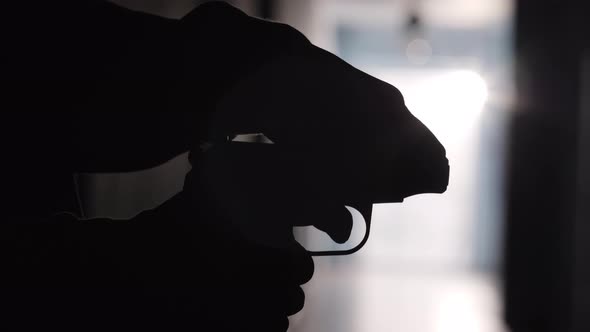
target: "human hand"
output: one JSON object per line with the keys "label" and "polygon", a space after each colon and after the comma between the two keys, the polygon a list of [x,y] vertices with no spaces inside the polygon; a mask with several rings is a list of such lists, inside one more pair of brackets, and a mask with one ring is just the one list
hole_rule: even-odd
{"label": "human hand", "polygon": [[129,253],[131,270],[136,271],[135,277],[145,290],[146,297],[156,310],[149,310],[151,317],[158,321],[168,321],[181,327],[192,326],[206,326],[218,331],[254,330],[259,331],[285,331],[289,325],[287,317],[301,310],[304,303],[304,294],[300,286],[310,280],[314,269],[311,257],[292,237],[282,243],[282,247],[271,247],[252,241],[226,221],[224,216],[210,206],[212,201],[206,197],[197,197],[195,191],[185,191],[154,210],[144,212],[129,222],[134,230],[133,237],[128,240],[129,248],[124,251]]}
{"label": "human hand", "polygon": [[[261,196],[254,193],[260,182],[281,183],[288,179],[298,179],[282,189],[283,196],[291,191],[287,206],[278,201],[253,210],[275,210],[283,216],[293,215],[294,206],[307,212],[290,221],[290,225],[311,224],[329,232],[337,242],[344,242],[350,234],[352,219],[344,205],[351,206],[362,212],[366,220],[370,219],[370,208],[373,203],[401,202],[405,197],[420,193],[445,191],[448,178],[448,165],[444,149],[430,131],[407,110],[401,93],[394,87],[358,70],[332,54],[315,46],[300,33],[287,25],[253,18],[226,4],[212,2],[201,6],[182,19],[181,28],[184,34],[185,68],[182,84],[187,99],[179,104],[190,106],[192,100],[208,100],[207,120],[201,121],[201,140],[214,145],[225,143],[236,135],[261,133],[274,142],[282,160],[278,162],[263,154],[249,158],[249,164],[259,157],[262,175],[246,175],[253,183],[242,183],[240,200],[252,207],[260,203],[254,200],[268,201],[280,188],[269,190]],[[201,159],[200,151],[194,148],[191,154],[195,166]],[[224,173],[243,174],[243,163]],[[206,77],[204,84],[193,85],[194,77]],[[216,152],[220,161],[233,158]],[[232,181],[245,181],[241,175]],[[226,186],[226,193],[237,189]],[[230,196],[221,200],[228,204]]]}

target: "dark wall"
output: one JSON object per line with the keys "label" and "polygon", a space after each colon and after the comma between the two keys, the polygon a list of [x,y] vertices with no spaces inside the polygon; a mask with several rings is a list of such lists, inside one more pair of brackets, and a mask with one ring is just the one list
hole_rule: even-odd
{"label": "dark wall", "polygon": [[517,2],[516,33],[516,60],[517,102],[513,115],[508,168],[509,180],[507,196],[507,223],[505,269],[505,310],[506,318],[513,332],[539,332],[574,331],[573,317],[572,313],[576,306],[573,295],[576,291],[574,266],[575,261],[574,244],[576,212],[580,102],[583,91],[581,87],[581,70],[583,43],[583,13],[587,11],[589,5],[574,1],[522,1]]}

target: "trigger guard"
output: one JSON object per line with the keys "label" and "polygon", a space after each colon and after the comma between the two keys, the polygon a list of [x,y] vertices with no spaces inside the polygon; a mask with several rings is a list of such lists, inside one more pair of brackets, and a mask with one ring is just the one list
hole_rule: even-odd
{"label": "trigger guard", "polygon": [[351,249],[343,250],[316,251],[308,251],[309,254],[315,257],[332,256],[344,256],[353,254],[357,252],[365,246],[368,241],[370,234],[371,219],[372,209],[372,203],[368,206],[361,210],[357,209],[360,213],[366,226],[366,228],[364,236],[360,243]]}

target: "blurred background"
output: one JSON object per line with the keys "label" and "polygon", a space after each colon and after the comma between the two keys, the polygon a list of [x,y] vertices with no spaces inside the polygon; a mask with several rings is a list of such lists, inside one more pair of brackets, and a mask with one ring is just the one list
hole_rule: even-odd
{"label": "blurred background", "polygon": [[[449,190],[443,195],[422,195],[406,199],[403,204],[383,204],[374,206],[371,239],[364,249],[352,256],[315,258],[316,275],[306,286],[306,308],[291,319],[290,331],[339,332],[372,331],[431,332],[588,331],[590,314],[588,241],[590,209],[585,204],[590,196],[590,177],[585,171],[590,165],[590,100],[587,93],[590,82],[590,59],[587,55],[587,5],[577,1],[455,0],[238,0],[229,2],[252,15],[288,23],[300,30],[315,44],[334,53],[360,69],[401,89],[410,111],[430,128],[446,148],[451,167]],[[181,189],[183,178],[189,167],[183,155],[156,169],[130,174],[80,175],[86,213],[90,216],[128,217],[159,204]],[[113,1],[127,7],[169,17],[181,17],[203,1],[139,0]],[[297,236],[308,248],[335,249],[330,240],[317,230],[296,229]]]}

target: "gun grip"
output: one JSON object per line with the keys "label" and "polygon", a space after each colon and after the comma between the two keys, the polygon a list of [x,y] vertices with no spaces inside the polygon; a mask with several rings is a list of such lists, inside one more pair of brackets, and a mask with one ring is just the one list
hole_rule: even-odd
{"label": "gun grip", "polygon": [[[360,223],[365,223],[365,232],[362,238],[357,244],[350,248],[350,242],[355,241],[352,235],[350,240],[343,244],[333,244],[330,250],[307,250],[313,256],[319,257],[324,256],[341,256],[353,254],[360,250],[367,242],[370,234],[370,230],[372,209],[372,204],[355,204],[355,207],[347,206],[346,207],[351,213],[353,217],[353,236],[357,227],[359,219],[363,219]],[[340,250],[332,248],[339,248],[337,247],[348,248]]]}

